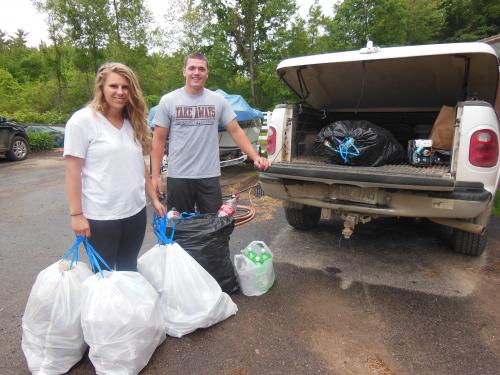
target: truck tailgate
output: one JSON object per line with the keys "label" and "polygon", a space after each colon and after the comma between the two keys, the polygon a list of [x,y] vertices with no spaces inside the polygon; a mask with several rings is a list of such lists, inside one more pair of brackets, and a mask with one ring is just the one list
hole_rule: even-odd
{"label": "truck tailgate", "polygon": [[329,184],[348,184],[363,187],[376,187],[400,189],[444,191],[454,191],[455,181],[449,170],[449,166],[443,165],[438,165],[426,167],[417,167],[406,164],[392,165],[373,167],[348,166],[313,162],[302,161],[293,163],[283,162],[272,164],[269,170],[262,174],[264,176],[294,180],[323,182]]}

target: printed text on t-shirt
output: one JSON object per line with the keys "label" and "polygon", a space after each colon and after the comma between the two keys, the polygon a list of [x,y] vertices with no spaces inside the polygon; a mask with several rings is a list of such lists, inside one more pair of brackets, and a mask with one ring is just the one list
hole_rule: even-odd
{"label": "printed text on t-shirt", "polygon": [[176,120],[185,120],[190,119],[188,120],[197,119],[197,120],[214,119],[215,117],[215,106],[176,106]]}

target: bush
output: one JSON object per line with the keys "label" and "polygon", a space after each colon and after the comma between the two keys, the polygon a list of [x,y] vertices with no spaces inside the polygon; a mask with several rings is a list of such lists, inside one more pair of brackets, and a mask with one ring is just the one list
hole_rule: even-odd
{"label": "bush", "polygon": [[497,216],[496,217],[500,216],[500,190],[498,190],[495,197],[493,211],[493,216]]}
{"label": "bush", "polygon": [[0,114],[4,117],[14,120],[19,123],[29,123],[52,124],[65,124],[69,116],[65,114],[54,111],[50,111],[42,113],[31,111],[17,111],[12,113],[2,112]]}
{"label": "bush", "polygon": [[144,98],[148,107],[150,108],[159,104],[161,97],[157,95],[148,95]]}
{"label": "bush", "polygon": [[49,133],[37,132],[28,132],[28,138],[31,150],[34,151],[51,150],[53,147],[53,141],[52,137]]}

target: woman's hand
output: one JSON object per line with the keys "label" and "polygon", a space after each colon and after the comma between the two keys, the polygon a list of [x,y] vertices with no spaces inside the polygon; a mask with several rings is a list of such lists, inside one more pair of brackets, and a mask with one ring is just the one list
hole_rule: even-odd
{"label": "woman's hand", "polygon": [[155,210],[157,215],[159,215],[160,217],[164,217],[162,216],[167,213],[167,209],[166,208],[158,199],[155,199],[151,201],[151,203]]}
{"label": "woman's hand", "polygon": [[77,236],[90,237],[91,233],[90,231],[90,227],[87,218],[82,214],[78,214],[80,215],[71,216],[71,223],[72,229]]}

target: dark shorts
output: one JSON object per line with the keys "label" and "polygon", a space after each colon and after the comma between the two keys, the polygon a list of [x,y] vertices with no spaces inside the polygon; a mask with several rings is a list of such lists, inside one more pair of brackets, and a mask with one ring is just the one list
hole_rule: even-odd
{"label": "dark shorts", "polygon": [[175,208],[178,212],[191,212],[198,211],[202,213],[216,213],[222,204],[222,194],[219,181],[219,177],[197,179],[177,178],[167,177],[167,209]]}
{"label": "dark shorts", "polygon": [[90,243],[103,258],[107,263],[111,269],[115,269],[119,271],[137,271],[137,257],[141,248],[145,235],[147,220],[146,208],[143,208],[140,212],[131,217],[115,220],[88,220],[90,227],[91,235],[88,239]]}

